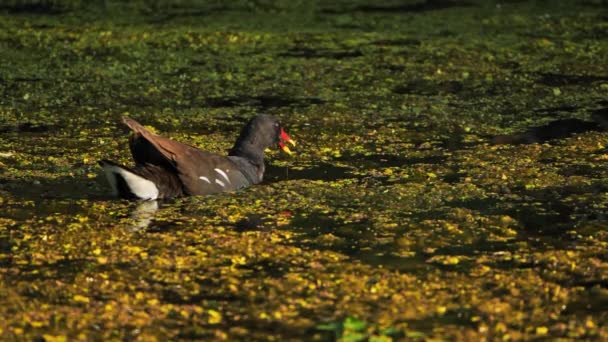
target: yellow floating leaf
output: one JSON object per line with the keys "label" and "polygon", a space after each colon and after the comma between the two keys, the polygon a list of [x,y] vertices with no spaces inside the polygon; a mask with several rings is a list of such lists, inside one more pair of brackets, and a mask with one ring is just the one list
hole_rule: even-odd
{"label": "yellow floating leaf", "polygon": [[36,328],[40,328],[44,326],[45,324],[44,322],[36,321],[31,321],[30,323],[32,327]]}
{"label": "yellow floating leaf", "polygon": [[222,319],[222,315],[218,311],[211,309],[207,312],[209,316],[208,319],[208,323],[211,324],[216,324],[221,323]]}
{"label": "yellow floating leaf", "polygon": [[74,295],[73,298],[74,301],[81,303],[89,303],[90,301],[91,300],[87,297],[82,295]]}
{"label": "yellow floating leaf", "polygon": [[67,341],[67,340],[66,336],[57,336],[46,334],[44,334],[43,337],[45,342],[63,342]]}
{"label": "yellow floating leaf", "polygon": [[539,335],[546,335],[548,332],[548,328],[544,326],[541,326],[536,328],[536,334]]}
{"label": "yellow floating leaf", "polygon": [[127,247],[127,249],[128,251],[134,254],[137,254],[143,251],[143,249],[141,247],[137,246],[131,246]]}
{"label": "yellow floating leaf", "polygon": [[450,257],[445,260],[445,264],[447,264],[454,265],[459,263],[460,262],[460,258],[456,256],[451,256],[453,257]]}

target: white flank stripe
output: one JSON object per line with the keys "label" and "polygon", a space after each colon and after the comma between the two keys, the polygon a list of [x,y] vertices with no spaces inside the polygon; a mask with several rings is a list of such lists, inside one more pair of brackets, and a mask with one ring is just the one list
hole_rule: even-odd
{"label": "white flank stripe", "polygon": [[213,169],[224,178],[229,184],[231,183],[230,178],[229,180],[227,173],[222,170],[218,168]]}
{"label": "white flank stripe", "polygon": [[204,176],[199,177],[200,179],[210,184],[211,184],[210,180],[206,177]]}
{"label": "white flank stripe", "polygon": [[225,183],[218,179],[215,179],[215,183],[216,183],[222,187],[225,187]]}

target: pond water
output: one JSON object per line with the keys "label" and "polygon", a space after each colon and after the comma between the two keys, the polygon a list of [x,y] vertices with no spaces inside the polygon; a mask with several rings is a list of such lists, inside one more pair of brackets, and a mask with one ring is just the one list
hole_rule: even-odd
{"label": "pond water", "polygon": [[[608,340],[608,162],[608,100],[608,4],[602,0],[572,1],[338,1],[334,2],[242,1],[33,1],[25,0],[0,3],[0,276],[0,337],[4,340],[165,340],[169,339],[288,340],[480,340],[554,338]],[[119,121],[126,114],[164,135],[220,154],[228,151],[245,121],[261,112],[276,115],[298,144],[292,157],[275,150],[268,153],[265,182],[237,193],[140,203],[114,199],[97,161],[105,158],[129,165],[128,130]],[[495,136],[515,137],[538,138],[539,143],[493,145]]]}

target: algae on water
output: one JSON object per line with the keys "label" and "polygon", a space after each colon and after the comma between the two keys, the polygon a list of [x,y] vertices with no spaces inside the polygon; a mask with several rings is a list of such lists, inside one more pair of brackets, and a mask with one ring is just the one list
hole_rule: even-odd
{"label": "algae on water", "polygon": [[[4,1],[0,5],[0,311],[0,334],[3,339],[142,339],[318,339],[450,339],[457,340],[559,338],[608,339],[606,274],[608,135],[601,131],[588,131],[538,144],[491,146],[493,136],[519,133],[560,120],[590,121],[607,108],[608,60],[604,1],[388,1],[382,2],[192,1]],[[125,115],[141,120],[162,134],[220,154],[229,149],[246,119],[261,113],[276,114],[299,144],[294,158],[271,152],[265,183],[240,192],[161,203],[156,211],[112,198],[96,161],[107,157],[129,165],[128,132],[118,119]]]}

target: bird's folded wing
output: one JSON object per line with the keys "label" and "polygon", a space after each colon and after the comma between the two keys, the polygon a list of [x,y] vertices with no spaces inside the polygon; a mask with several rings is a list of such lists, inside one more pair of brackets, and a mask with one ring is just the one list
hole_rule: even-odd
{"label": "bird's folded wing", "polygon": [[144,163],[160,164],[158,153],[174,165],[177,161],[177,156],[186,154],[188,150],[194,149],[194,147],[155,134],[151,132],[138,122],[130,118],[124,117],[122,122],[126,125],[134,132],[130,142],[130,146],[133,157],[137,163],[146,164]]}

